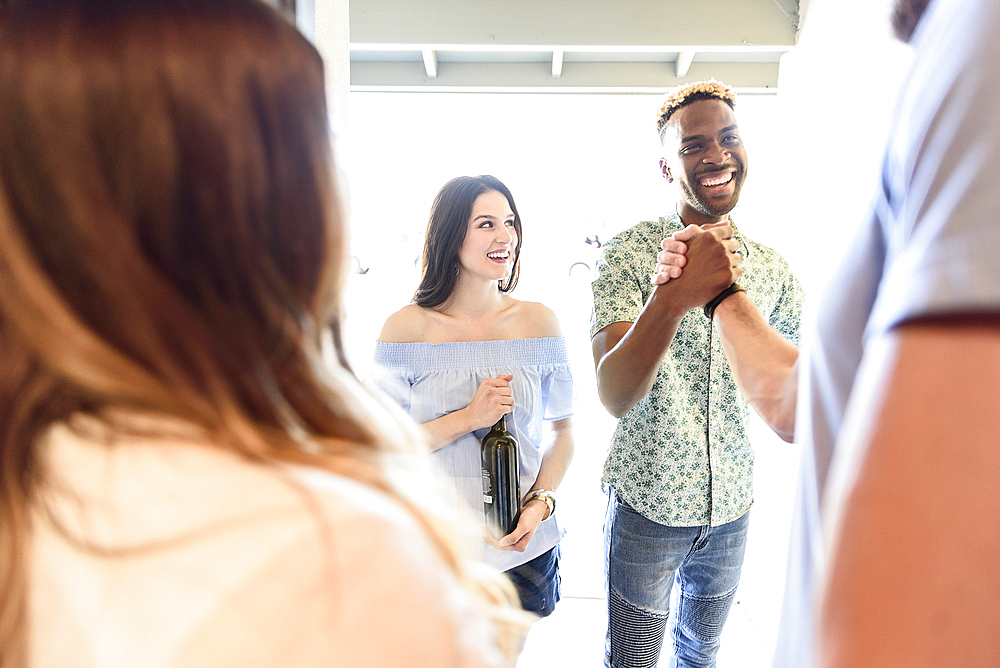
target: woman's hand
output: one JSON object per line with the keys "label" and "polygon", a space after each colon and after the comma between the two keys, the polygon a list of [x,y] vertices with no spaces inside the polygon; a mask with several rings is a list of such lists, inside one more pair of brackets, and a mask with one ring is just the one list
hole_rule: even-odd
{"label": "woman's hand", "polygon": [[514,401],[511,385],[512,375],[498,375],[497,377],[484,379],[477,389],[469,405],[465,408],[448,413],[422,425],[428,436],[431,451],[436,451],[449,445],[458,439],[478,429],[492,427],[502,416],[510,413],[513,407]]}
{"label": "woman's hand", "polygon": [[499,540],[494,539],[487,530],[483,532],[484,540],[498,550],[525,552],[534,534],[548,512],[548,505],[541,499],[532,499],[521,508],[520,514],[517,525],[513,531]]}
{"label": "woman's hand", "polygon": [[482,428],[491,427],[503,416],[508,414],[512,411],[514,400],[511,385],[512,375],[499,375],[494,378],[486,378],[480,384],[472,400],[465,410],[471,427],[469,431]]}

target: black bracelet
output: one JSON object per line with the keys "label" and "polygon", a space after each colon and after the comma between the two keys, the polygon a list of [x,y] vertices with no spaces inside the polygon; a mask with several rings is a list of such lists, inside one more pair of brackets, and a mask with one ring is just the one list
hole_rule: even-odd
{"label": "black bracelet", "polygon": [[735,282],[721,292],[714,298],[704,306],[704,314],[710,321],[714,321],[714,313],[719,304],[728,297],[737,292],[744,292],[743,288]]}

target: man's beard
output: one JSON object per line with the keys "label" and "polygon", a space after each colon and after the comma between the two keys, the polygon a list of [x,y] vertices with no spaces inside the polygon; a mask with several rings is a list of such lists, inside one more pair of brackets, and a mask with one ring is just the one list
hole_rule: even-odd
{"label": "man's beard", "polygon": [[[733,175],[735,185],[732,197],[728,200],[721,202],[714,201],[689,183],[682,183],[681,188],[689,205],[696,210],[705,215],[719,217],[725,216],[737,205],[746,173],[741,167]],[[693,183],[698,183],[696,178]]]}
{"label": "man's beard", "polygon": [[891,21],[895,36],[903,42],[909,42],[930,1],[931,0],[895,0]]}

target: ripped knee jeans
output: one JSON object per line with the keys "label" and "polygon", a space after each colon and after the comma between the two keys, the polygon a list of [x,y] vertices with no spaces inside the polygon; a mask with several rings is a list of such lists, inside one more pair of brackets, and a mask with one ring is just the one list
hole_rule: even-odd
{"label": "ripped knee jeans", "polygon": [[670,610],[671,591],[675,581],[679,589],[672,629],[672,648],[675,664],[680,668],[711,668],[715,666],[722,630],[735,596],[744,557],[749,513],[721,526],[670,527],[649,520],[634,510],[611,489],[605,533],[608,610],[608,630],[605,652],[605,665],[609,668],[655,668],[660,655]]}

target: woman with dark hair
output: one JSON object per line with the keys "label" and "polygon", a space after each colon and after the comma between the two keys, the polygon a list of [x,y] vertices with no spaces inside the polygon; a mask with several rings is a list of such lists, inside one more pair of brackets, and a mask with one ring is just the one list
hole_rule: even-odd
{"label": "woman with dark hair", "polygon": [[330,148],[322,62],[316,50],[278,13],[257,0],[12,0],[0,20],[0,489],[0,667],[502,666],[517,612],[499,601],[510,586],[473,575],[455,546],[454,518],[427,509],[427,485],[404,489],[399,471],[414,472],[424,460],[419,433],[365,392],[344,364],[340,343],[340,295],[345,273],[345,226]]}
{"label": "woman with dark hair", "polygon": [[[433,203],[425,239],[422,277],[413,302],[387,319],[375,349],[375,382],[419,422],[430,437],[434,463],[454,484],[473,512],[484,516],[480,440],[501,416],[519,444],[520,481],[523,503],[516,528],[498,541],[484,531],[483,559],[512,579],[525,609],[543,616],[550,614],[559,598],[558,544],[563,534],[555,515],[555,491],[565,474],[573,454],[571,426],[573,387],[566,346],[555,315],[542,304],[515,300],[508,294],[517,283],[522,235],[521,219],[508,188],[493,176],[458,177],[445,184]],[[543,422],[551,425],[546,435]]]}

